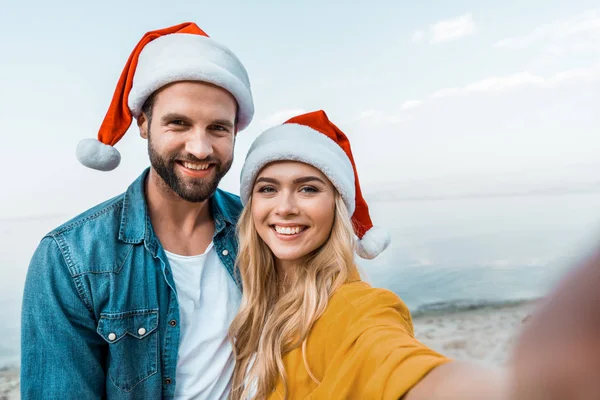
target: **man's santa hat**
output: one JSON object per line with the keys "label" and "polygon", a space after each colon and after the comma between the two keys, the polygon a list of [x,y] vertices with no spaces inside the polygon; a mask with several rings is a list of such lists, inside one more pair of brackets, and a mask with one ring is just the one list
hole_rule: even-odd
{"label": "man's santa hat", "polygon": [[133,117],[137,118],[141,114],[144,103],[153,92],[170,83],[181,81],[200,81],[213,84],[230,92],[238,103],[238,131],[244,130],[250,123],[254,114],[254,107],[251,87],[246,69],[233,52],[221,44],[212,39],[194,23],[183,23],[178,25],[146,33],[133,50],[122,72],[106,115],[97,135],[97,139],[88,138],[81,141],[77,148],[77,158],[83,165],[97,170],[108,171],[118,167],[121,158],[120,153],[113,147],[124,135],[129,128]]}
{"label": "man's santa hat", "polygon": [[247,154],[241,174],[240,196],[244,206],[249,201],[255,181],[260,171],[270,162],[290,160],[306,163],[320,170],[331,182],[339,192],[352,218],[355,233],[359,239],[357,250],[358,255],[367,259],[374,258],[388,247],[390,240],[389,233],[381,228],[373,226],[367,205],[360,188],[358,176],[349,141],[345,134],[329,120],[325,112],[320,110],[291,118],[281,125],[268,129],[255,140]]}

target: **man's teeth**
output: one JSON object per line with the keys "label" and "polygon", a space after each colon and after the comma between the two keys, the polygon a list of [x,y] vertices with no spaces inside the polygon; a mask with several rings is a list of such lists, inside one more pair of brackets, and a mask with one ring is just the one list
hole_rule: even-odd
{"label": "man's teeth", "polygon": [[196,170],[207,170],[210,164],[201,164],[197,163],[183,162],[183,166],[189,169]]}
{"label": "man's teeth", "polygon": [[275,226],[275,231],[276,229],[277,233],[287,235],[291,235],[300,233],[303,229],[304,228],[300,226],[292,227],[287,227]]}

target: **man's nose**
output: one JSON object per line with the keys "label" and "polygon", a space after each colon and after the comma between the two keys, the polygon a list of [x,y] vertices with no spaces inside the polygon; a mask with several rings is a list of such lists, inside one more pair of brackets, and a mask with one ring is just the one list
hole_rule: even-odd
{"label": "man's nose", "polygon": [[213,154],[213,145],[210,137],[202,130],[198,129],[193,132],[190,132],[190,136],[186,142],[185,151],[199,159],[205,159],[209,157]]}

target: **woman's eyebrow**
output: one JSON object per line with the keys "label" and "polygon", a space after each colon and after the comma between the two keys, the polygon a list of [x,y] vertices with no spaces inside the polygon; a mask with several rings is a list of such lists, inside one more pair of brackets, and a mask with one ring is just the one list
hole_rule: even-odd
{"label": "woman's eyebrow", "polygon": [[325,182],[321,179],[319,177],[313,176],[308,176],[304,177],[298,178],[293,181],[294,184],[305,183],[313,181],[317,181],[323,183],[321,184],[325,184]]}
{"label": "woman's eyebrow", "polygon": [[268,183],[276,184],[280,183],[275,179],[266,177],[259,177],[256,181],[255,183],[265,182]]}

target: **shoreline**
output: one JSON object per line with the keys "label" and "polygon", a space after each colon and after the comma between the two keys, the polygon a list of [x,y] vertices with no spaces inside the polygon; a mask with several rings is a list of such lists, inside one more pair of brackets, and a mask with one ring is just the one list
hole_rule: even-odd
{"label": "shoreline", "polygon": [[[456,310],[441,310],[424,314],[418,314],[413,317],[413,323],[416,338],[426,345],[452,359],[464,361],[472,361],[491,366],[502,366],[507,362],[515,339],[525,320],[535,308],[539,300],[530,300],[517,302]],[[19,367],[0,367],[0,400],[19,400]]]}
{"label": "shoreline", "polygon": [[433,313],[424,315],[418,315],[413,318],[415,337],[426,345],[448,357],[456,360],[476,362],[491,366],[504,366],[508,361],[516,338],[527,318],[534,310],[541,299],[536,300],[522,301],[502,305],[448,312]]}

